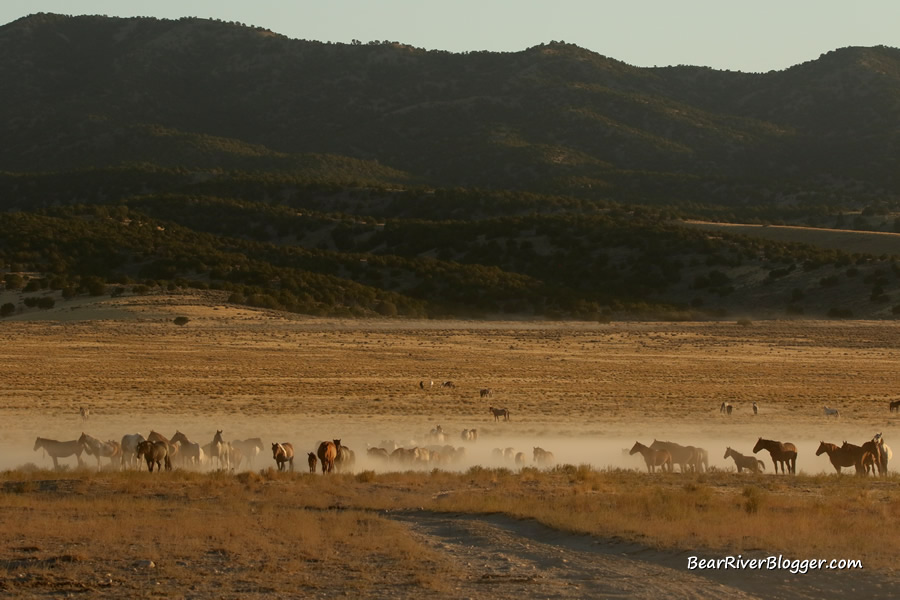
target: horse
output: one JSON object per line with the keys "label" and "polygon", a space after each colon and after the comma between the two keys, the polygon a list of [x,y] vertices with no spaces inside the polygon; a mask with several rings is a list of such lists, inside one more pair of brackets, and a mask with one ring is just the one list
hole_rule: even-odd
{"label": "horse", "polygon": [[58,458],[63,458],[75,455],[80,468],[83,464],[81,457],[83,451],[83,447],[78,440],[64,441],[59,441],[45,438],[37,437],[34,447],[34,452],[41,448],[52,458],[54,469],[59,470]]}
{"label": "horse", "polygon": [[477,429],[464,429],[461,433],[461,439],[465,441],[477,441]]}
{"label": "horse", "polygon": [[79,413],[81,417],[83,422],[87,421],[90,415],[90,408],[85,406],[79,409]]}
{"label": "horse", "polygon": [[889,411],[892,412],[896,412],[894,411],[900,412],[900,400],[895,400],[897,401],[890,401],[889,404]]}
{"label": "horse", "polygon": [[758,415],[758,406],[756,402],[754,401],[752,404],[752,408],[754,416]]}
{"label": "horse", "polygon": [[736,451],[729,447],[728,446],[723,458],[726,459],[732,457],[739,473],[744,469],[747,469],[755,473],[758,473],[765,468],[763,461],[751,456],[746,456]]}
{"label": "horse", "polygon": [[495,421],[499,421],[501,416],[504,417],[505,422],[510,420],[510,413],[508,409],[504,408],[495,408],[491,406],[489,409],[491,414],[493,414]]}
{"label": "horse", "polygon": [[876,443],[880,448],[880,457],[879,457],[881,464],[881,471],[886,474],[888,469],[888,464],[892,456],[892,449],[885,443],[881,433],[878,433],[874,436],[872,441]]}
{"label": "horse", "polygon": [[452,389],[456,387],[454,383],[453,382],[448,380],[441,383],[439,387],[447,389]]}
{"label": "horse", "polygon": [[547,451],[539,447],[533,447],[533,461],[537,464],[552,464],[555,462],[555,458],[552,452]]}
{"label": "horse", "polygon": [[655,450],[636,441],[628,454],[633,455],[640,452],[644,459],[649,473],[653,473],[656,467],[660,467],[663,472],[667,471],[671,473],[673,469],[672,457],[668,450]]}
{"label": "horse", "polygon": [[230,464],[230,447],[222,438],[223,431],[218,429],[209,447],[209,453],[210,459],[215,458],[217,459],[217,465],[221,470],[223,463],[227,469]]}
{"label": "horse", "polygon": [[168,454],[170,459],[175,457],[179,450],[169,439],[155,431],[151,430],[151,431],[147,438],[147,441],[161,441],[165,443],[167,447]]}
{"label": "horse", "polygon": [[816,453],[816,457],[827,452],[830,461],[839,475],[843,467],[856,467],[855,459],[848,451],[834,444],[821,441]]}
{"label": "horse", "polygon": [[484,388],[479,391],[481,399],[482,398],[489,397],[493,397],[493,394],[492,389],[488,388]]}
{"label": "horse", "polygon": [[654,439],[653,443],[648,447],[654,450],[665,450],[670,454],[673,465],[678,464],[681,472],[684,473],[690,468],[693,470],[702,472],[704,459],[708,468],[708,455],[705,450],[699,449],[692,446],[683,446],[677,443],[666,441],[659,441]]}
{"label": "horse", "polygon": [[443,443],[445,440],[445,435],[443,429],[441,425],[438,425],[430,431],[427,437],[429,441],[437,443]]}
{"label": "horse", "polygon": [[526,461],[526,455],[522,452],[518,452],[515,456],[515,464],[518,466],[524,466]]}
{"label": "horse", "polygon": [[168,452],[169,444],[161,440],[152,441],[146,440],[139,443],[136,450],[136,454],[138,459],[143,457],[146,461],[149,471],[153,473],[153,465],[156,464],[158,473],[162,470],[164,464],[166,471],[171,471],[172,467],[170,457]]}
{"label": "horse", "polygon": [[294,460],[294,452],[292,444],[287,442],[281,443],[272,443],[273,458],[277,465],[279,471],[284,471],[285,463],[289,463],[291,473],[294,469],[293,458]]}
{"label": "horse", "polygon": [[263,444],[261,439],[257,437],[243,440],[236,440],[231,442],[232,451],[236,450],[246,457],[248,463],[251,468],[253,467],[253,459],[263,450]]}
{"label": "horse", "polygon": [[355,453],[347,447],[342,445],[340,439],[334,439],[333,442],[336,449],[336,454],[334,462],[334,467],[338,473],[342,472],[344,469],[351,470],[355,464]]}
{"label": "horse", "polygon": [[135,434],[127,434],[123,436],[120,444],[121,450],[121,465],[124,470],[127,461],[129,467],[136,466],[137,460],[137,446],[146,439],[141,434],[137,433]]}
{"label": "horse", "polygon": [[181,457],[181,462],[183,466],[189,461],[192,465],[200,466],[205,460],[205,453],[201,446],[198,442],[192,442],[181,432],[177,430],[171,439],[171,443],[179,448],[177,455]]}
{"label": "horse", "polygon": [[[758,453],[761,448],[767,450],[770,454],[776,474],[778,473],[778,464],[781,463],[781,469],[783,474],[787,472],[794,474],[796,473],[796,466],[797,450],[794,444],[787,442],[783,443],[779,441],[767,440],[760,437],[755,445],[753,449],[754,454]],[[788,471],[785,470],[785,464],[788,468]]]}
{"label": "horse", "polygon": [[866,470],[864,462],[866,452],[871,454],[878,470],[879,475],[886,475],[888,458],[882,447],[884,442],[878,435],[876,442],[874,439],[866,442],[859,446],[844,441],[842,447],[853,459],[858,474],[864,474]]}
{"label": "horse", "polygon": [[313,474],[316,472],[317,462],[317,458],[315,453],[309,451],[308,456],[308,460],[309,472]]}
{"label": "horse", "polygon": [[824,407],[824,416],[828,417],[829,416],[834,416],[835,418],[839,418],[840,414],[838,409],[834,409],[830,408],[826,405]]}
{"label": "horse", "polygon": [[316,453],[321,465],[323,474],[333,472],[335,460],[337,455],[337,446],[331,441],[322,441],[319,446]]}
{"label": "horse", "polygon": [[730,416],[732,414],[733,406],[729,403],[727,403],[723,401],[720,407],[720,413],[722,413],[726,414]]}
{"label": "horse", "polygon": [[113,458],[119,455],[121,449],[118,443],[112,441],[104,442],[82,432],[78,442],[87,454],[96,457],[98,472],[101,468],[100,461],[101,457],[106,457],[110,459],[110,464],[112,464]]}

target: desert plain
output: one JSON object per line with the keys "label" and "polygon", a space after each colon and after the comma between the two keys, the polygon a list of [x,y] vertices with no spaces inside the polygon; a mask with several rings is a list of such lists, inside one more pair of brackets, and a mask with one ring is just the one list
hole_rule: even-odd
{"label": "desert plain", "polygon": [[[884,477],[837,476],[826,456],[814,455],[820,441],[863,443],[877,433],[896,446],[898,415],[887,408],[899,395],[900,324],[890,321],[742,320],[710,322],[610,322],[345,320],[297,316],[230,305],[210,293],[106,299],[14,316],[0,322],[0,363],[3,369],[0,441],[0,593],[6,597],[162,597],[208,598],[289,597],[491,598],[669,597],[896,597],[898,541],[888,532],[900,516],[896,468]],[[170,472],[125,471],[103,459],[100,471],[92,457],[62,459],[59,471],[34,443],[36,437],[72,440],[84,432],[106,441],[153,430],[170,436],[177,430],[204,444],[220,429],[227,440],[261,437],[264,452],[232,472],[179,467]],[[641,458],[626,453],[636,440],[648,444],[657,438],[708,449],[709,473],[647,473]],[[791,571],[746,569],[688,570],[688,557],[738,556],[793,559],[860,559],[864,569]],[[466,456],[453,464],[402,466],[368,458],[367,447],[427,445],[437,425]],[[764,474],[738,473],[723,455],[727,446],[749,455],[758,437],[793,442],[798,448],[797,476],[776,475],[766,452]],[[352,474],[307,474],[306,452],[335,437],[357,453]],[[289,441],[297,451],[294,473],[276,471],[269,445]],[[496,457],[494,448],[512,448],[528,457],[524,467]],[[554,465],[536,465],[531,459],[534,446],[554,452]],[[493,419],[490,406],[508,408],[510,421]],[[478,429],[478,441],[461,440],[462,429]],[[734,406],[731,416],[719,412],[722,401]],[[838,417],[824,415],[825,406],[839,410]]]}

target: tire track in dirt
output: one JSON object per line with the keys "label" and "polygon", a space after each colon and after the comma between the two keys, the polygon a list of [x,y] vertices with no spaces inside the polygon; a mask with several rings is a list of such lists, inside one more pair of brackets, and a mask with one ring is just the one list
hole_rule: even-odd
{"label": "tire track in dirt", "polygon": [[869,600],[895,598],[900,580],[892,575],[862,571],[811,571],[806,574],[793,574],[786,570],[687,570],[688,557],[722,558],[708,553],[681,551],[663,551],[619,540],[608,540],[556,530],[532,520],[518,520],[502,515],[480,515],[415,511],[391,512],[381,514],[407,526],[412,537],[447,558],[464,577],[448,583],[456,596],[523,600],[527,598],[617,598],[656,599],[660,598],[747,599],[758,598],[811,599],[865,597]]}

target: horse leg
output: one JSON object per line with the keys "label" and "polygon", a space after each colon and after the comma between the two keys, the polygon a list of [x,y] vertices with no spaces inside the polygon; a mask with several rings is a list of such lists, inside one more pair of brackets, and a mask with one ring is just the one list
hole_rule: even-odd
{"label": "horse leg", "polygon": [[59,470],[58,460],[56,456],[51,456],[54,466],[54,470]]}

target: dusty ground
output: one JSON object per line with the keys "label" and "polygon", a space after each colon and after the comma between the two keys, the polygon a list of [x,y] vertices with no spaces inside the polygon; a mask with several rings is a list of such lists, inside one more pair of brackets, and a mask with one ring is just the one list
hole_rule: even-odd
{"label": "dusty ground", "polygon": [[[360,468],[384,468],[363,458],[365,447],[391,440],[422,443],[428,431],[439,424],[454,436],[449,442],[467,447],[467,460],[454,468],[503,464],[492,457],[492,448],[512,447],[529,455],[537,444],[554,452],[558,462],[642,469],[640,461],[621,453],[636,440],[668,439],[709,448],[712,465],[725,470],[732,465],[721,458],[727,445],[748,455],[758,436],[791,441],[800,447],[799,472],[810,474],[831,472],[827,459],[813,456],[818,440],[861,442],[882,431],[889,444],[897,437],[898,414],[888,413],[888,401],[896,398],[896,366],[900,357],[900,325],[888,322],[754,322],[747,326],[730,323],[575,323],[347,321],[293,317],[212,303],[206,298],[130,298],[39,313],[41,321],[22,315],[0,322],[0,364],[4,365],[0,468],[50,467],[50,459],[32,450],[35,436],[74,440],[83,430],[102,439],[119,439],[124,433],[180,430],[196,441],[208,442],[218,428],[231,440],[259,436],[265,441],[291,441],[302,455],[320,440],[340,437],[361,456]],[[316,580],[308,595],[419,597],[423,589],[439,597],[750,597],[838,597],[848,593],[885,598],[896,580],[884,571],[809,575],[687,572],[684,555],[535,528],[536,524],[488,517],[387,513],[379,519],[403,529],[403,538],[431,552],[438,577],[423,582],[408,574],[374,579],[361,588]],[[53,572],[73,566],[98,572],[106,568],[61,546],[21,541],[0,560],[6,567],[4,595],[51,596],[80,591],[53,584]],[[199,580],[191,590],[179,587],[178,565],[169,564],[159,596],[209,597],[290,596],[290,592],[251,581],[243,588],[218,565],[221,555],[206,554],[200,566],[225,582],[211,587]],[[159,575],[136,565],[138,552],[117,566],[131,593],[151,596]],[[41,556],[45,584],[16,586],[17,574],[32,554]],[[83,590],[90,595],[118,595],[123,589],[101,585],[105,572]],[[510,408],[510,422],[496,422],[487,412],[490,405]],[[479,442],[465,445],[456,435],[464,428],[478,428]],[[731,418],[718,413],[722,400],[736,406]],[[842,412],[838,419],[823,416],[825,404]],[[192,320],[182,328],[171,323],[180,314]],[[83,423],[77,412],[89,405],[92,417]],[[491,387],[494,397],[480,398],[479,389]],[[417,383],[434,380],[435,388],[422,390]],[[445,379],[456,383],[453,389],[437,388]],[[751,413],[753,400],[761,407],[758,417]],[[262,455],[255,469],[272,463]]]}

